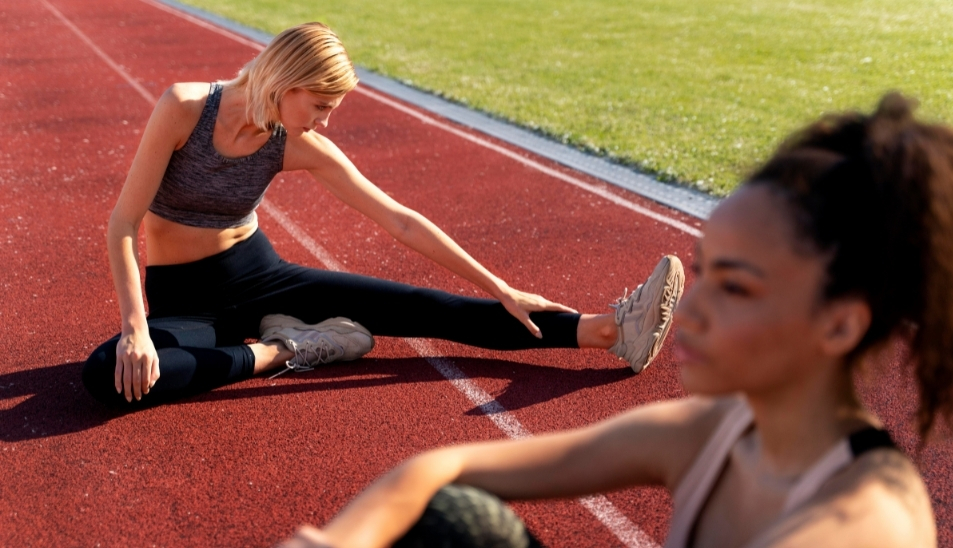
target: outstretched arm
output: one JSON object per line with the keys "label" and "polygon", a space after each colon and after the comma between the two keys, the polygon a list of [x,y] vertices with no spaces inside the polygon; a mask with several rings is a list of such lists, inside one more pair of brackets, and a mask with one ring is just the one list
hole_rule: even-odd
{"label": "outstretched arm", "polygon": [[369,181],[331,141],[316,133],[309,132],[296,139],[295,147],[302,151],[291,155],[301,157],[307,151],[307,160],[300,160],[318,181],[322,183],[338,198],[376,222],[400,242],[475,284],[497,299],[536,336],[541,336],[539,329],[529,318],[529,312],[544,310],[574,312],[571,308],[550,301],[538,295],[516,290],[491,273],[434,224],[419,213],[400,204]]}
{"label": "outstretched arm", "polygon": [[688,399],[661,403],[635,409],[617,417],[586,428],[521,440],[472,444],[435,450],[410,459],[377,481],[349,505],[320,532],[310,527],[300,530],[296,543],[289,542],[285,547],[326,545],[338,548],[387,546],[402,536],[420,517],[429,501],[440,488],[451,483],[461,483],[484,489],[505,499],[532,499],[576,496],[609,491],[633,485],[664,485],[673,487],[690,464],[720,417],[719,404],[711,400]]}

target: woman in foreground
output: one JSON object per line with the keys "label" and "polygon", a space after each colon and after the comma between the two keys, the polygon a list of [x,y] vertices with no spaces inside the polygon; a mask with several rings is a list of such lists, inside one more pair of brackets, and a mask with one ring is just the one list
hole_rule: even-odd
{"label": "woman in foreground", "polygon": [[[319,364],[356,359],[373,349],[373,335],[441,338],[481,347],[505,350],[532,348],[603,348],[626,360],[637,373],[647,366],[660,350],[685,278],[677,257],[664,257],[650,278],[629,296],[619,300],[614,314],[582,314],[540,296],[515,289],[483,267],[429,220],[400,204],[367,180],[340,150],[320,133],[332,112],[358,83],[353,65],[338,37],[322,23],[307,23],[282,32],[230,82],[173,84],[161,97],[149,121],[107,228],[107,247],[121,315],[121,332],[94,351],[84,367],[83,382],[91,394],[104,403],[125,405],[144,399],[154,403],[186,396],[267,371],[309,370]],[[486,291],[493,299],[478,299],[358,275],[307,268],[282,261],[258,226],[255,210],[277,172],[305,170],[343,202],[370,218],[402,243]],[[145,228],[147,259],[145,290],[150,307],[148,320],[140,283],[137,235],[141,224]]]}
{"label": "woman in foreground", "polygon": [[953,133],[948,128],[916,122],[904,97],[886,95],[874,115],[849,114],[827,117],[797,134],[712,214],[697,248],[695,282],[676,311],[678,352],[683,384],[692,397],[640,407],[591,427],[521,440],[474,444],[435,450],[409,460],[372,485],[322,530],[305,527],[283,546],[379,547],[421,545],[481,546],[530,546],[536,543],[516,518],[481,489],[504,499],[573,497],[639,485],[662,485],[673,494],[675,508],[666,547],[806,546],[935,547],[936,533],[928,493],[913,463],[894,446],[876,418],[859,403],[851,377],[863,360],[901,340],[906,340],[920,390],[920,434],[927,436],[938,415],[949,418],[953,377]]}

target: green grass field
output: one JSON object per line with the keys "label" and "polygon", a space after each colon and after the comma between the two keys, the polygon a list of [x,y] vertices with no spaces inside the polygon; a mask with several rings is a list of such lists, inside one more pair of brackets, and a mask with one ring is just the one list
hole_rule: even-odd
{"label": "green grass field", "polygon": [[797,2],[785,0],[558,0],[542,1],[460,0],[454,1],[342,0],[335,2],[292,0],[184,0],[190,4],[272,33],[302,21],[321,20],[338,31],[356,62],[365,67],[552,136],[564,142],[631,164],[664,180],[678,181],[722,196],[730,191],[744,174],[772,151],[786,134],[825,112],[856,108],[871,109],[886,90],[898,89],[921,100],[920,113],[929,119],[953,120],[953,3],[948,0],[808,0]]}

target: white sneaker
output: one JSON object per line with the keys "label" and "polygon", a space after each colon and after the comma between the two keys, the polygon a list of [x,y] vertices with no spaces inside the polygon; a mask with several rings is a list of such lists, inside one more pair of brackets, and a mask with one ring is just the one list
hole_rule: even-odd
{"label": "white sneaker", "polygon": [[290,370],[299,372],[313,370],[317,365],[358,359],[372,350],[374,345],[374,340],[370,332],[359,324],[343,317],[332,318],[312,325],[286,315],[275,314],[265,316],[260,323],[261,342],[281,341],[288,350],[294,351],[294,357],[286,362],[287,368],[270,377],[273,378]]}
{"label": "white sneaker", "polygon": [[664,340],[671,326],[673,313],[683,291],[685,276],[681,261],[673,255],[667,255],[661,260],[649,278],[628,297],[624,294],[616,303],[609,306],[616,309],[615,321],[618,327],[618,339],[609,351],[627,361],[636,373],[640,372],[651,363],[660,351]]}

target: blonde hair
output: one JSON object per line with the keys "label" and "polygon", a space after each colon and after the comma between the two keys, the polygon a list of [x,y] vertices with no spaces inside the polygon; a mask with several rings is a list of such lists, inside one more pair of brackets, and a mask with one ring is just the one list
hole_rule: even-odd
{"label": "blonde hair", "polygon": [[262,52],[242,68],[236,78],[226,83],[244,91],[248,119],[262,130],[273,130],[280,122],[278,105],[285,93],[294,88],[302,88],[311,92],[327,95],[339,95],[350,91],[356,87],[358,82],[354,67],[341,41],[331,29],[322,23],[310,22],[287,29],[274,38]]}

